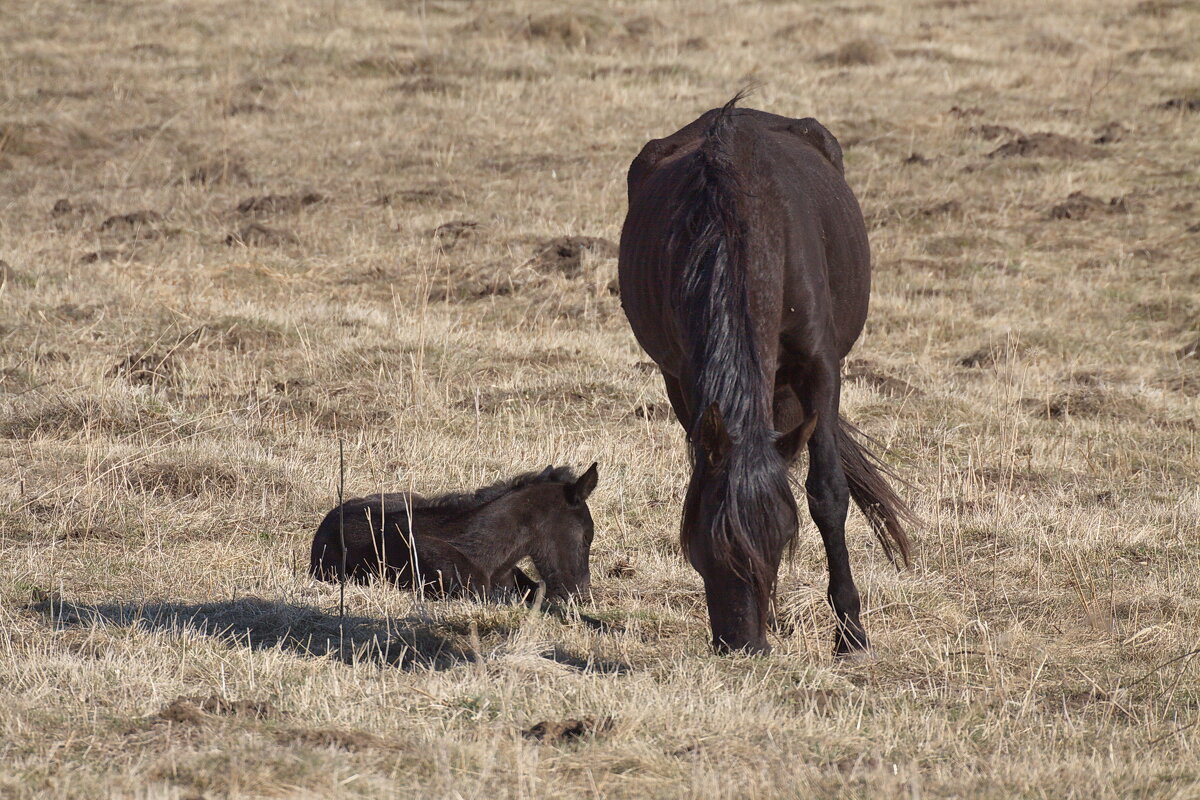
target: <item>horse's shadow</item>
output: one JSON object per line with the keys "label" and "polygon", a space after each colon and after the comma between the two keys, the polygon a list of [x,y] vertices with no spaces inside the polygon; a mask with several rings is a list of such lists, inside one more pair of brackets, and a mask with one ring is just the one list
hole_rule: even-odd
{"label": "horse's shadow", "polygon": [[[200,604],[186,604],[166,601],[88,604],[52,599],[30,605],[31,609],[44,615],[56,625],[65,628],[103,624],[177,634],[197,633],[222,640],[230,645],[258,649],[278,649],[310,658],[331,658],[348,664],[371,663],[401,668],[443,670],[480,658],[469,643],[440,621],[418,615],[384,619],[349,615],[343,618],[313,607],[252,597]],[[582,658],[556,646],[543,657],[580,671],[620,674],[630,671],[627,663]]]}
{"label": "horse's shadow", "polygon": [[87,626],[99,623],[175,634],[198,633],[219,639],[231,645],[260,649],[279,649],[306,657],[335,659],[347,663],[373,663],[409,669],[446,669],[476,658],[470,650],[438,630],[437,622],[418,616],[383,619],[348,615],[343,618],[308,606],[249,597],[240,599],[196,604],[168,602],[82,604],[53,599],[30,606],[61,627]]}

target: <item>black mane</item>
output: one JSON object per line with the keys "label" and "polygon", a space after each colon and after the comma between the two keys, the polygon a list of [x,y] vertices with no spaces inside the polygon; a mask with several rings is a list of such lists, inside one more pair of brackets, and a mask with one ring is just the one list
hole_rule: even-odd
{"label": "black mane", "polygon": [[563,466],[557,467],[549,466],[542,471],[524,473],[468,493],[450,493],[430,498],[413,496],[411,500],[413,510],[436,509],[450,511],[463,511],[481,506],[497,499],[504,495],[531,485],[542,483],[574,483],[579,479],[570,467]]}

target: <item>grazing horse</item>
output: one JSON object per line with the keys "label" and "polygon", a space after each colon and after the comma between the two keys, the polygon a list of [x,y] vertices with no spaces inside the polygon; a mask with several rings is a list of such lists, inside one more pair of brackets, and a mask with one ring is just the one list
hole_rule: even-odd
{"label": "grazing horse", "polygon": [[830,574],[828,597],[837,619],[835,653],[846,656],[869,647],[860,620],[860,596],[852,578],[844,534],[849,497],[863,510],[889,557],[909,558],[909,543],[903,524],[914,516],[885,480],[874,456],[854,438],[855,429],[839,415],[840,364],[861,332],[868,308],[870,257],[865,225],[857,200],[844,180],[841,146],[816,119],[797,120],[736,106],[741,93],[722,108],[711,110],[670,136],[648,142],[628,169],[628,211],[620,242],[619,283],[623,307],[639,343],[660,368],[673,411],[689,437],[692,473],[683,509],[681,546],[704,583],[715,649],[769,652],[766,633],[781,554],[797,533],[798,514],[788,477],[789,467],[807,444],[809,464],[806,486],[809,511],[822,536]]}
{"label": "grazing horse", "polygon": [[[516,565],[522,558],[531,557],[550,599],[561,599],[590,590],[589,556],[595,528],[586,502],[599,480],[595,463],[578,479],[568,467],[547,467],[544,471],[524,474],[469,493],[426,498],[406,493],[392,493],[352,499],[331,510],[317,528],[311,548],[310,573],[321,580],[337,581],[345,564],[345,576],[360,583],[379,576],[405,588],[422,588],[440,596],[468,593],[486,596],[497,594],[531,594],[538,586]],[[345,543],[344,563],[341,542]]]}

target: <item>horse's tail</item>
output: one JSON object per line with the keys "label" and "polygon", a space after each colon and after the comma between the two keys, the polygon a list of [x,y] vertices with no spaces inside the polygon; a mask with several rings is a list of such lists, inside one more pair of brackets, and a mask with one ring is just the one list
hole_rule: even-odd
{"label": "horse's tail", "polygon": [[906,502],[895,493],[887,479],[900,480],[878,457],[855,437],[865,437],[855,426],[840,416],[836,437],[842,466],[848,482],[851,497],[867,519],[879,540],[888,558],[895,564],[898,556],[906,566],[910,563],[911,548],[904,523],[915,524],[920,520]]}
{"label": "horse's tail", "polygon": [[[736,132],[733,110],[745,93],[741,91],[712,117],[695,157],[685,194],[671,225],[668,253],[681,272],[675,303],[682,313],[686,352],[692,375],[688,390],[695,418],[687,421],[694,469],[707,469],[700,447],[707,410],[715,405],[732,445],[720,474],[709,477],[722,482],[722,500],[711,527],[713,555],[749,583],[764,623],[775,582],[778,556],[794,533],[776,525],[778,503],[796,504],[787,479],[787,467],[774,446],[769,409],[770,400],[749,307],[747,280],[745,189],[733,157]],[[683,551],[690,553],[696,530],[681,529]]]}

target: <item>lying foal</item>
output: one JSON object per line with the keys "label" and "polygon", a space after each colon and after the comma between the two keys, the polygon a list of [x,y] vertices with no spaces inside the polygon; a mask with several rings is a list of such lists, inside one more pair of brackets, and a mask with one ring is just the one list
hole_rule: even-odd
{"label": "lying foal", "polygon": [[316,531],[311,549],[310,574],[325,581],[338,581],[343,562],[341,543],[344,536],[346,578],[360,582],[381,576],[404,588],[421,587],[442,596],[467,592],[487,596],[506,593],[531,594],[538,586],[515,565],[530,556],[546,588],[547,598],[558,599],[588,591],[590,584],[589,554],[595,528],[586,501],[598,482],[598,467],[595,463],[578,479],[568,467],[548,467],[540,473],[529,473],[468,493],[426,498],[406,493],[391,493],[348,500],[328,513]]}

